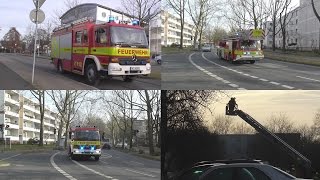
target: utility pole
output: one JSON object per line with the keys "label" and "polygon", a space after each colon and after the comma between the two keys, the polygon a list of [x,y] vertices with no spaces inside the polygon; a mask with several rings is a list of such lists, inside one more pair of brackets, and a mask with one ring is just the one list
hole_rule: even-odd
{"label": "utility pole", "polygon": [[149,51],[151,51],[151,24],[150,26],[151,18],[150,14],[151,8],[151,6],[148,10],[148,18],[149,20],[148,24],[149,38]]}
{"label": "utility pole", "polygon": [[34,81],[35,62],[36,56],[37,41],[38,25],[38,15],[39,5],[39,1],[36,1],[36,14],[35,21],[36,25],[35,32],[34,50],[33,63],[32,78],[32,85]]}

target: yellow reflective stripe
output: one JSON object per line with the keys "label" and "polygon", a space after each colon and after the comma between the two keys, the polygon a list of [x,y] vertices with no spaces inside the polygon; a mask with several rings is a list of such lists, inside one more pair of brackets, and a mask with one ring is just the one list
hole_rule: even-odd
{"label": "yellow reflective stripe", "polygon": [[89,48],[87,47],[73,47],[73,53],[78,54],[88,54],[89,50]]}
{"label": "yellow reflective stripe", "polygon": [[60,52],[71,52],[71,48],[60,48]]}
{"label": "yellow reflective stripe", "polygon": [[100,141],[74,141],[73,140],[72,145],[100,145]]}
{"label": "yellow reflective stripe", "polygon": [[243,53],[243,51],[241,50],[236,50],[233,52],[237,55],[242,55]]}
{"label": "yellow reflective stripe", "polygon": [[135,54],[136,56],[141,57],[150,57],[150,53],[149,49],[128,48],[123,48],[109,47],[94,47],[96,48],[91,48],[90,54],[97,55],[121,56],[126,56],[130,57]]}

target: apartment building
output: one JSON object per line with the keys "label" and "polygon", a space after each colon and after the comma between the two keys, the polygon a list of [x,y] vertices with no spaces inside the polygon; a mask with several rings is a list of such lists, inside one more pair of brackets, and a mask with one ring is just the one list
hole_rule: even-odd
{"label": "apartment building", "polygon": [[[4,130],[4,138],[10,138],[11,141],[16,142],[22,143],[26,142],[31,138],[40,138],[40,112],[39,105],[37,102],[27,98],[18,92],[13,90],[0,90],[0,124],[10,125],[8,126],[10,127]],[[44,142],[54,142],[55,140],[54,130],[58,125],[58,115],[54,112],[47,108],[46,107],[44,117]]]}
{"label": "apartment building", "polygon": [[[307,0],[300,0],[300,6],[289,12],[287,16],[288,22],[286,25],[286,49],[310,50],[316,49],[319,47],[320,33],[320,24],[314,13],[312,8],[311,1]],[[264,42],[264,46],[270,48],[272,47],[272,33],[273,35],[272,26],[272,22],[268,21],[264,24],[264,28],[266,32],[266,36]],[[276,32],[280,32],[276,35],[275,44],[277,48],[281,48],[283,43],[282,38],[282,34],[281,29],[279,22],[276,28]],[[315,1],[316,9],[320,9],[320,1]]]}
{"label": "apartment building", "polygon": [[[169,46],[173,44],[180,44],[181,26],[179,17],[176,16],[166,11],[161,10],[161,45],[165,46]],[[185,46],[189,46],[193,45],[193,41],[192,39],[194,36],[194,27],[191,23],[185,22],[184,26],[183,35],[183,45]]]}

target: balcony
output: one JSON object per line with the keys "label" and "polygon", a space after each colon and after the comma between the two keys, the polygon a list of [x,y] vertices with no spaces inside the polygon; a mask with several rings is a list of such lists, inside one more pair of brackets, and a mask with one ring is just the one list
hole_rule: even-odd
{"label": "balcony", "polygon": [[28,110],[32,112],[34,112],[38,114],[40,114],[40,111],[33,107],[27,104],[24,104],[23,108],[24,106],[24,109]]}
{"label": "balcony", "polygon": [[9,111],[5,111],[5,114],[11,116],[19,118],[19,114],[15,112]]}
{"label": "balcony", "polygon": [[4,124],[9,125],[9,128],[7,129],[19,129],[19,125],[18,124],[10,123],[12,122],[7,122]]}
{"label": "balcony", "polygon": [[8,98],[6,97],[5,101],[11,104],[18,106],[20,105],[19,102],[11,98]]}
{"label": "balcony", "polygon": [[40,120],[39,120],[25,116],[23,116],[23,119],[26,120],[31,121],[36,123],[40,123]]}

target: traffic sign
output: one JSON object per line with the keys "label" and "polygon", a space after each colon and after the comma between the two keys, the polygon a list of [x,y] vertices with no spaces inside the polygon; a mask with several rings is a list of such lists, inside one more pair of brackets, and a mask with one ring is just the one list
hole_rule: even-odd
{"label": "traffic sign", "polygon": [[[34,3],[36,8],[38,8],[38,9],[43,5],[46,0],[33,0]],[[37,3],[39,6],[37,7]],[[39,3],[40,4],[38,4],[38,3]]]}
{"label": "traffic sign", "polygon": [[[44,12],[40,9],[37,10],[35,9],[30,12],[30,16],[29,16],[31,21],[34,23],[37,23],[37,24],[41,23],[45,20],[45,16]],[[35,17],[38,15],[38,18]],[[37,22],[36,21],[37,18]]]}

